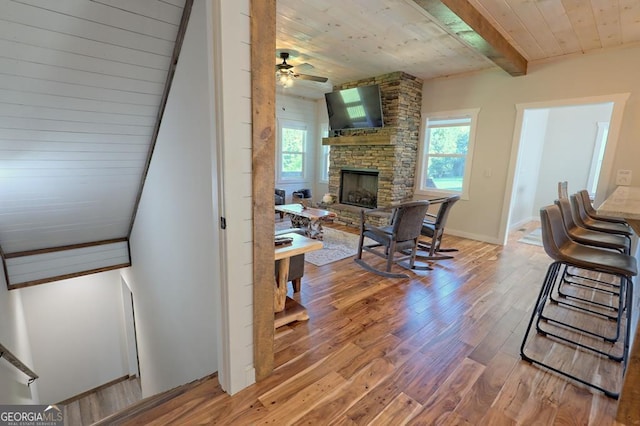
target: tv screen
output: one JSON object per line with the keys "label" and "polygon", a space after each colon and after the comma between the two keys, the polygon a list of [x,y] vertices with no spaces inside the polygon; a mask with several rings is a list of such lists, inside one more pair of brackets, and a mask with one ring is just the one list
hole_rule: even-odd
{"label": "tv screen", "polygon": [[383,127],[383,118],[379,85],[372,85],[360,87],[340,90],[325,94],[330,128],[333,131],[347,129],[372,128]]}

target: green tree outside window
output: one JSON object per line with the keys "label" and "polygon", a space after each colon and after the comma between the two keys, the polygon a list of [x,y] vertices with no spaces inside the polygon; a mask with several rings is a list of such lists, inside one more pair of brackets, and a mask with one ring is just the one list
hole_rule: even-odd
{"label": "green tree outside window", "polygon": [[281,130],[281,145],[282,149],[281,160],[281,177],[286,179],[301,178],[304,176],[304,163],[306,139],[307,132],[305,129],[283,127]]}
{"label": "green tree outside window", "polygon": [[448,120],[435,120],[428,123],[428,134],[427,170],[424,187],[455,191],[462,191],[464,175],[469,143],[471,120],[465,118]]}

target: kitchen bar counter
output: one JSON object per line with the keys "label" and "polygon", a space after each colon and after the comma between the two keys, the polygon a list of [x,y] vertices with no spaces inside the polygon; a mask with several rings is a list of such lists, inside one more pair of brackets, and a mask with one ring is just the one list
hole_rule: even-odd
{"label": "kitchen bar counter", "polygon": [[[626,372],[619,402],[616,419],[620,423],[628,425],[640,424],[640,331],[638,327],[638,319],[640,312],[640,291],[639,280],[636,276],[633,281],[632,325],[631,348]],[[640,253],[638,249],[638,236],[640,236],[640,187],[619,186],[603,203],[597,210],[600,215],[623,217],[635,232],[633,245],[636,259],[640,262]]]}

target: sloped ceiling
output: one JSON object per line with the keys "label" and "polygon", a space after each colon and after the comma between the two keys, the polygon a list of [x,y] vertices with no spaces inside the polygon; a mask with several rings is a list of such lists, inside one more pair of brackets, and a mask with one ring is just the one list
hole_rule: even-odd
{"label": "sloped ceiling", "polygon": [[10,253],[118,238],[127,237],[142,179],[181,20],[185,0],[1,0],[0,9],[0,245],[5,253]]}

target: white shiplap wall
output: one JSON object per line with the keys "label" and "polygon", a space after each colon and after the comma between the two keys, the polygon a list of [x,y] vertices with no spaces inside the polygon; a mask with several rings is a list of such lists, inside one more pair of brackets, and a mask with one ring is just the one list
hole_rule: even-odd
{"label": "white shiplap wall", "polygon": [[1,0],[0,5],[0,246],[7,253],[126,237],[164,87],[185,0],[171,2],[156,0],[57,0]]}

